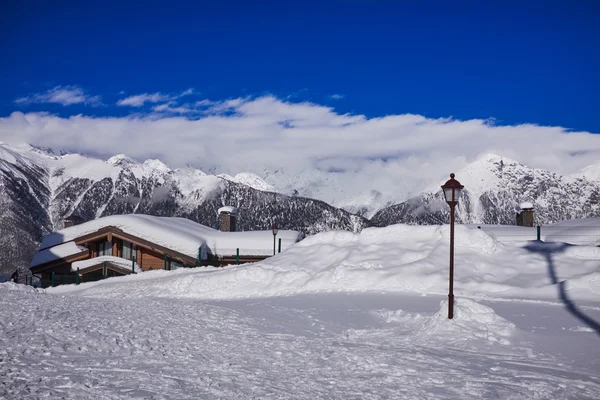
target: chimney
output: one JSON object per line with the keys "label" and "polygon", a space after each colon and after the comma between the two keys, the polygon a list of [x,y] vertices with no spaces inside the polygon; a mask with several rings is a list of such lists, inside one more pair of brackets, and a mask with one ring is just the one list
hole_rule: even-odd
{"label": "chimney", "polygon": [[521,202],[516,208],[516,220],[517,226],[532,227],[534,226],[534,210],[532,202]]}
{"label": "chimney", "polygon": [[71,214],[71,215],[63,220],[63,227],[66,228],[78,225],[84,222],[84,221],[81,217],[77,215]]}
{"label": "chimney", "polygon": [[224,206],[219,209],[218,212],[220,224],[220,231],[225,232],[235,232],[236,230],[237,208],[230,206]]}

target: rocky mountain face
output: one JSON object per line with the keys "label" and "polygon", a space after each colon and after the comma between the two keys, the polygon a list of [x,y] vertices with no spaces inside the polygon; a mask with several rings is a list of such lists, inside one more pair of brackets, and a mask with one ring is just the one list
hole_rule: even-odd
{"label": "rocky mountain face", "polygon": [[[535,223],[541,225],[571,219],[600,216],[600,181],[592,179],[592,173],[596,168],[587,168],[581,176],[563,176],[546,170],[530,168],[513,160],[495,155],[487,155],[457,172],[456,177],[465,187],[457,208],[457,221],[465,223],[514,225],[516,220],[515,207],[522,202],[533,202]],[[376,213],[370,221],[371,226],[385,226],[396,223],[423,224],[449,223],[449,208],[438,185],[412,199],[383,209]]]}
{"label": "rocky mountain face", "polygon": [[50,200],[50,192],[44,181],[48,179],[48,170],[34,162],[31,158],[25,157],[9,148],[4,148],[0,143],[0,275],[11,273],[17,268],[23,269],[28,266],[42,236],[50,232],[51,222],[47,211]]}
{"label": "rocky mountain face", "polygon": [[113,157],[106,162],[76,154],[56,155],[36,149],[15,149],[0,143],[0,238],[3,251],[0,257],[0,276],[18,269],[27,269],[43,235],[62,228],[64,219],[73,214],[87,220],[115,214],[140,213],[162,216],[175,216],[188,218],[207,226],[218,228],[217,210],[225,204],[239,208],[238,230],[266,230],[275,222],[280,228],[298,230],[308,235],[328,230],[343,230],[358,231],[368,224],[366,220],[317,200],[262,191],[240,182],[240,178],[263,189],[268,186],[257,177],[245,175],[229,179],[206,174],[196,169],[170,169],[158,160],[149,160],[143,163],[138,163],[121,155]]}

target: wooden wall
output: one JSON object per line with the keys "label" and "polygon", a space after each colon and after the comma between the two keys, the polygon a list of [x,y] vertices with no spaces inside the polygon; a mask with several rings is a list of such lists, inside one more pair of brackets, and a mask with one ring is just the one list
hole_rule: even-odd
{"label": "wooden wall", "polygon": [[138,252],[139,254],[141,251],[141,264],[139,261],[138,263],[144,271],[148,270],[157,269],[164,269],[164,259],[162,254],[154,252],[144,249],[139,249]]}

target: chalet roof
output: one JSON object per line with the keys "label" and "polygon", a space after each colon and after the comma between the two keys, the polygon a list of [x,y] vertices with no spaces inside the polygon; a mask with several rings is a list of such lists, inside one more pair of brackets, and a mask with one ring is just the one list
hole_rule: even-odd
{"label": "chalet roof", "polygon": [[[96,232],[106,227],[114,227],[128,234],[196,259],[200,247],[205,246],[208,252],[214,255],[223,256],[235,255],[238,247],[241,255],[254,256],[271,255],[273,251],[273,237],[272,230],[239,232],[222,232],[187,219],[175,217],[159,217],[140,214],[129,214],[104,217],[60,230],[44,237],[40,245],[40,253],[46,249],[59,245]],[[282,239],[282,251],[301,239],[301,235],[298,231],[284,230],[279,230],[277,237]]]}
{"label": "chalet roof", "polygon": [[65,258],[77,254],[88,251],[85,247],[76,245],[73,241],[69,241],[50,248],[45,249],[37,252],[34,256],[32,261],[31,266],[32,267],[43,264],[63,258]]}

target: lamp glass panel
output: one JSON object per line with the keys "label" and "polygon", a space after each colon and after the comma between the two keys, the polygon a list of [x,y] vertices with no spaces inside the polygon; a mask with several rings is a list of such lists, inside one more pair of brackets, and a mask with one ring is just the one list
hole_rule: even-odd
{"label": "lamp glass panel", "polygon": [[462,190],[461,188],[455,188],[455,201],[459,202],[458,201],[461,194]]}
{"label": "lamp glass panel", "polygon": [[457,190],[454,188],[445,188],[444,191],[444,195],[447,203],[448,202],[456,201],[458,200],[456,194],[455,192],[455,196],[453,199],[453,191]]}

